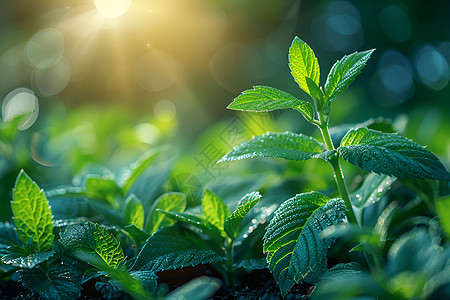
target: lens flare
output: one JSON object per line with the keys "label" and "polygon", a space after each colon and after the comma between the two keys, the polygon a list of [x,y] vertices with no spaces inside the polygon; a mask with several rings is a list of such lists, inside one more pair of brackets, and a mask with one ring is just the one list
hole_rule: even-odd
{"label": "lens flare", "polygon": [[109,18],[116,18],[121,16],[127,12],[131,5],[131,0],[94,0],[94,3],[97,9],[101,16],[108,19]]}

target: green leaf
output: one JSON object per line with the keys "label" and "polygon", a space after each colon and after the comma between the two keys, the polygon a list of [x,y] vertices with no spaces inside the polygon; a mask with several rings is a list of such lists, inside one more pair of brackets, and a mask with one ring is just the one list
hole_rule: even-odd
{"label": "green leaf", "polygon": [[81,279],[77,272],[70,268],[65,267],[59,264],[52,264],[47,273],[44,273],[41,268],[25,269],[19,270],[20,280],[22,282],[23,286],[30,290],[33,294],[39,294],[42,298],[54,300],[61,299],[78,299],[81,294]]}
{"label": "green leaf", "polygon": [[341,94],[354,80],[358,76],[368,60],[375,49],[360,52],[356,52],[345,56],[340,60],[335,63],[331,69],[326,81],[325,86],[325,94],[328,100],[332,100]]}
{"label": "green leaf", "polygon": [[283,133],[277,133],[269,132],[259,136],[254,137],[252,140],[245,142],[234,148],[217,162],[231,161],[257,157],[277,157],[296,161],[305,160],[312,158],[316,155],[322,153],[323,144],[311,137],[287,131]]}
{"label": "green leaf", "polygon": [[8,249],[10,246],[22,244],[22,243],[16,232],[16,228],[11,224],[7,222],[6,223],[0,222],[0,256],[4,254],[7,254],[11,252]]}
{"label": "green leaf", "polygon": [[213,277],[201,276],[203,277],[196,278],[176,289],[167,295],[166,300],[182,300],[186,299],[193,300],[203,300],[210,299],[214,294],[220,287],[221,285],[219,280]]}
{"label": "green leaf", "polygon": [[243,269],[249,272],[251,271],[264,269],[267,268],[267,263],[265,258],[261,258],[259,259],[252,259],[244,260],[234,264],[233,267],[237,269]]}
{"label": "green leaf", "polygon": [[156,210],[163,213],[174,220],[189,224],[195,227],[201,229],[205,233],[209,235],[219,241],[223,241],[224,237],[221,232],[218,228],[201,217],[188,213],[168,212],[160,210]]}
{"label": "green leaf", "polygon": [[410,140],[397,134],[383,133],[365,128],[349,131],[342,141],[338,151],[345,160],[359,167],[364,170],[399,177],[412,177],[424,179],[450,180],[450,174],[436,156],[425,148]]}
{"label": "green leaf", "polygon": [[306,77],[310,78],[316,85],[319,85],[320,75],[320,71],[318,61],[312,49],[303,41],[299,38],[295,37],[293,41],[289,50],[289,66],[291,70],[291,73],[295,80],[301,88],[307,93],[311,95],[311,93],[306,82]]}
{"label": "green leaf", "polygon": [[336,225],[341,223],[345,217],[346,208],[343,200],[339,199],[331,199],[317,191],[305,194],[300,194],[286,201],[278,208],[268,226],[264,238],[264,250],[267,254],[267,260],[269,264],[269,268],[273,273],[283,295],[286,295],[293,284],[307,279],[310,274],[317,278],[320,272],[326,269],[326,257],[327,251],[332,242],[330,238],[321,239],[319,236],[324,229],[332,225]]}
{"label": "green leaf", "polygon": [[69,225],[61,236],[60,242],[66,247],[72,250],[72,251],[77,258],[90,263],[100,268],[110,267],[115,268],[118,263],[124,259],[124,254],[119,244],[116,240],[113,235],[109,233],[107,229],[95,223],[90,222],[82,224]]}
{"label": "green leaf", "polygon": [[140,300],[151,299],[151,296],[149,292],[153,292],[157,284],[156,279],[156,275],[152,272],[146,271],[142,271],[130,272],[120,269],[116,269],[108,267],[105,271],[111,279],[109,283],[120,290],[124,291],[130,295],[133,299]]}
{"label": "green leaf", "polygon": [[52,217],[51,210],[47,200],[42,190],[40,190],[37,184],[22,170],[17,178],[13,192],[13,200],[11,204],[11,208],[13,213],[18,235],[22,242],[25,244],[32,238],[32,244],[36,252],[46,251],[50,250],[52,244],[54,239]]}
{"label": "green leaf", "polygon": [[131,194],[127,199],[124,205],[123,211],[125,223],[128,225],[134,225],[139,228],[143,228],[144,220],[144,210],[141,201],[133,194]]}
{"label": "green leaf", "polygon": [[240,223],[247,214],[258,202],[262,196],[257,191],[245,195],[238,203],[235,210],[231,215],[226,218],[225,222],[224,229],[228,236],[233,240],[237,238],[239,226]]}
{"label": "green leaf", "polygon": [[322,278],[323,280],[327,280],[343,276],[343,277],[350,276],[358,276],[363,274],[362,268],[361,265],[355,262],[352,262],[348,263],[341,263],[336,265],[329,269],[323,274]]}
{"label": "green leaf", "polygon": [[305,78],[311,96],[315,103],[316,107],[318,110],[322,110],[322,109],[324,102],[323,94],[319,87],[318,86],[313,80],[308,77]]}
{"label": "green leaf", "polygon": [[390,279],[386,286],[389,292],[402,296],[403,299],[431,299],[431,294],[442,286],[450,283],[448,267],[450,256],[450,249],[448,244],[442,245],[439,238],[430,234],[426,228],[417,227],[399,238],[393,243],[387,255],[387,262],[385,268],[386,278]]}
{"label": "green leaf", "polygon": [[389,190],[392,184],[396,179],[395,177],[391,177],[383,174],[375,174],[371,173],[365,178],[364,182],[360,188],[351,195],[351,203],[358,208],[362,208],[367,207],[379,201],[381,197],[385,192]]}
{"label": "green leaf", "polygon": [[157,285],[157,275],[150,271],[133,271],[129,273],[131,274],[130,275],[135,278],[140,282],[142,287],[146,290],[151,293],[154,293],[156,289]]}
{"label": "green leaf", "polygon": [[257,112],[263,112],[281,109],[286,109],[291,108],[299,111],[309,120],[313,119],[314,114],[313,109],[310,103],[299,99],[286,92],[271,87],[263,86],[254,86],[252,90],[247,90],[243,92],[229,104],[227,108],[230,109]]}
{"label": "green leaf", "polygon": [[155,272],[180,268],[188,266],[191,266],[224,260],[213,251],[206,248],[203,244],[201,237],[194,232],[185,228],[172,226],[163,228],[154,233],[146,242],[139,253],[131,270],[145,270]]}
{"label": "green leaf", "polygon": [[214,226],[220,230],[221,236],[225,237],[224,225],[226,219],[229,215],[229,210],[225,203],[216,195],[212,192],[206,188],[202,201],[203,214],[205,217],[206,221]]}
{"label": "green leaf", "polygon": [[311,295],[311,299],[319,299],[323,300],[336,299],[358,299],[362,298],[373,299],[382,299],[386,298],[386,294],[382,290],[377,283],[373,281],[369,273],[363,271],[361,267],[358,263],[352,262],[350,263],[341,263],[334,266],[328,270],[322,275],[323,279],[319,282]]}
{"label": "green leaf", "polygon": [[450,196],[449,196],[442,198],[435,202],[437,213],[438,211],[439,219],[441,225],[445,232],[447,236],[448,240],[450,240]]}
{"label": "green leaf", "polygon": [[98,175],[90,175],[86,180],[86,192],[88,197],[91,198],[106,201],[111,206],[113,206],[115,201],[115,196],[119,193],[119,189],[116,183],[112,178],[102,177]]}
{"label": "green leaf", "polygon": [[170,226],[176,222],[160,211],[157,210],[162,210],[170,212],[183,212],[186,207],[186,197],[184,194],[171,192],[172,193],[166,193],[160,196],[153,204],[147,222],[146,227],[146,231],[151,234],[156,231],[156,230],[165,226]]}
{"label": "green leaf", "polygon": [[153,149],[148,151],[141,156],[136,162],[130,165],[130,170],[124,181],[122,186],[122,190],[123,194],[127,194],[127,193],[139,177],[153,162],[160,153],[161,149]]}
{"label": "green leaf", "polygon": [[5,264],[11,265],[16,267],[32,269],[39,264],[50,259],[55,255],[55,250],[45,252],[40,252],[28,254],[27,256],[23,256],[17,253],[10,253],[5,255],[1,258],[1,262]]}
{"label": "green leaf", "polygon": [[169,178],[172,173],[172,170],[174,159],[157,164],[152,165],[145,170],[137,179],[125,195],[135,194],[141,201],[143,205],[145,214],[147,215],[152,206],[153,202],[163,193],[164,188],[163,186]]}
{"label": "green leaf", "polygon": [[139,245],[144,243],[147,239],[149,236],[149,234],[148,234],[141,229],[137,227],[135,226],[137,225],[126,225],[124,229],[129,235],[133,242]]}
{"label": "green leaf", "polygon": [[330,227],[321,232],[321,238],[341,238],[346,241],[357,242],[358,244],[349,251],[359,251],[378,256],[382,255],[382,252],[385,246],[387,239],[387,232],[397,205],[396,202],[392,202],[384,209],[378,219],[374,228],[366,226],[360,226],[356,224],[348,223],[341,224],[337,226]]}

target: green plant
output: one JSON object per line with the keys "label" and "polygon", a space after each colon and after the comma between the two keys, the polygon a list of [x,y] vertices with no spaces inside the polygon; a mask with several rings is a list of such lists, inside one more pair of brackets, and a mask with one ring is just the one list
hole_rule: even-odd
{"label": "green plant", "polygon": [[[133,270],[150,270],[155,272],[189,266],[197,265],[201,263],[213,263],[228,285],[233,284],[236,276],[236,272],[240,270],[249,270],[261,268],[265,268],[265,263],[258,258],[244,260],[235,254],[235,241],[242,234],[243,230],[240,224],[249,211],[257,204],[261,196],[257,191],[245,195],[237,204],[234,212],[230,214],[229,209],[220,197],[206,189],[202,199],[203,214],[195,214],[187,212],[172,212],[161,210],[157,210],[187,226],[176,226],[164,228],[154,233],[146,242],[136,259]],[[196,232],[190,228],[200,229],[201,235]]]}
{"label": "green plant", "polygon": [[[135,299],[152,299],[157,287],[157,276],[153,270],[132,270],[135,257],[128,259],[116,238],[109,232],[107,227],[77,219],[54,219],[49,203],[43,191],[25,172],[21,171],[16,181],[11,205],[15,226],[9,223],[0,223],[0,251],[1,261],[0,276],[1,280],[10,279],[16,272],[21,276],[19,280],[27,289],[45,299],[74,299],[80,297],[83,285],[91,280],[95,280],[95,288],[106,297],[124,297],[124,293]],[[206,279],[197,284],[214,292],[217,288],[217,282],[211,279]],[[152,228],[170,224],[170,220],[160,217],[152,224]],[[173,194],[166,194],[161,197],[156,206],[166,207],[163,199],[173,196]]]}
{"label": "green plant", "polygon": [[[223,157],[219,162],[239,160],[256,157],[275,157],[298,161],[319,158],[329,162],[333,171],[340,198],[332,199],[319,192],[300,194],[286,201],[279,207],[267,228],[264,238],[264,250],[267,254],[267,262],[284,296],[294,283],[305,282],[316,284],[327,270],[327,251],[334,237],[321,235],[324,229],[342,224],[346,216],[349,223],[354,225],[358,228],[363,225],[362,212],[370,204],[379,200],[381,195],[394,181],[389,176],[450,181],[450,174],[436,156],[425,148],[410,140],[395,133],[389,133],[362,127],[350,129],[340,141],[339,147],[335,148],[329,128],[332,106],[338,96],[342,94],[354,80],[370,57],[374,50],[353,53],[345,56],[333,65],[324,85],[320,88],[320,71],[318,61],[312,49],[297,36],[289,49],[289,66],[293,77],[301,89],[311,97],[312,102],[301,100],[283,91],[268,86],[256,86],[250,90],[246,90],[229,105],[229,109],[260,112],[291,108],[299,111],[307,121],[317,126],[321,133],[324,144],[311,137],[290,132],[278,133],[269,132],[237,146]],[[360,192],[351,198],[340,165],[340,158],[366,171],[383,174],[368,177]],[[372,256],[365,256],[370,267],[375,273],[380,267],[380,255],[371,252]],[[381,236],[386,228],[382,227],[367,235],[373,239]],[[384,242],[378,246],[383,248]]]}
{"label": "green plant", "polygon": [[153,166],[155,160],[160,153],[160,149],[153,149],[143,154],[135,163],[115,174],[103,167],[98,166],[84,169],[80,175],[74,178],[74,184],[53,189],[46,192],[48,198],[59,218],[69,219],[78,218],[92,218],[97,221],[114,226],[128,236],[133,244],[139,246],[154,232],[161,227],[171,225],[176,222],[155,210],[162,209],[169,211],[182,212],[186,207],[186,198],[184,194],[178,193],[166,193],[156,198],[169,174],[170,170],[170,163],[164,163]]}

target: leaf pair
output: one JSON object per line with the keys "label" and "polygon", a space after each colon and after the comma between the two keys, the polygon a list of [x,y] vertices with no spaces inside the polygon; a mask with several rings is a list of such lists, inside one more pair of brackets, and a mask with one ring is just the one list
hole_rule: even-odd
{"label": "leaf pair", "polygon": [[450,174],[436,156],[425,148],[410,140],[395,133],[385,133],[365,128],[350,130],[342,140],[339,148],[333,151],[323,152],[323,144],[312,138],[304,135],[287,132],[283,133],[267,133],[256,137],[234,148],[218,161],[231,161],[255,157],[278,157],[296,161],[317,158],[327,159],[335,151],[345,160],[367,171],[399,177],[423,178],[442,180],[450,180]]}
{"label": "leaf pair", "polygon": [[200,229],[211,236],[216,240],[221,241],[227,237],[233,240],[237,238],[240,223],[250,210],[254,207],[261,197],[260,192],[253,192],[245,195],[238,203],[234,212],[230,215],[229,210],[223,200],[209,190],[206,190],[202,199],[203,216],[198,216],[186,213],[181,213],[162,211],[161,212],[174,219],[191,225]]}
{"label": "leaf pair", "polygon": [[165,226],[169,226],[175,223],[174,221],[158,210],[164,210],[172,212],[183,212],[186,206],[186,199],[185,195],[181,193],[170,192],[162,195],[157,199],[154,202],[149,210],[147,216],[144,215],[145,211],[141,201],[133,194],[130,195],[125,202],[123,210],[124,219],[127,226],[125,228],[127,229],[133,226],[147,234],[147,237],[158,229]]}
{"label": "leaf pair", "polygon": [[[319,88],[320,76],[320,70],[318,61],[312,49],[303,41],[299,38],[295,37],[289,50],[289,66],[293,77],[301,89],[307,93],[314,100],[315,108],[320,111],[345,90],[354,80],[360,73],[365,64],[374,50],[370,50],[362,52],[358,52],[345,56],[334,64],[328,76],[323,90]],[[297,98],[290,94],[271,87],[261,86],[256,86],[251,90],[245,91],[227,107],[231,109],[259,112],[290,108],[300,111],[308,121],[313,122],[314,116],[314,110],[312,105],[308,102]]]}

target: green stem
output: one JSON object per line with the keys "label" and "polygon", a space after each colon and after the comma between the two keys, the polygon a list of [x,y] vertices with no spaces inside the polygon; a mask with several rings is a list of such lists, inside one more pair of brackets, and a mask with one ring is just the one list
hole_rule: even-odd
{"label": "green stem", "polygon": [[232,239],[228,238],[226,240],[226,257],[227,259],[226,264],[226,268],[228,280],[230,286],[234,286],[235,282],[234,271],[233,263],[234,265],[234,249],[233,245],[234,241]]}
{"label": "green stem", "polygon": [[[347,215],[350,222],[354,223],[359,224],[355,215],[350,199],[349,194],[344,178],[341,168],[339,163],[338,156],[330,159],[330,163],[332,167],[334,175],[335,180],[342,199],[344,200],[348,210]],[[328,123],[325,119],[323,113],[319,112],[318,114],[320,125],[318,126],[321,131],[324,141],[328,150],[335,150],[329,131],[328,127]]]}

